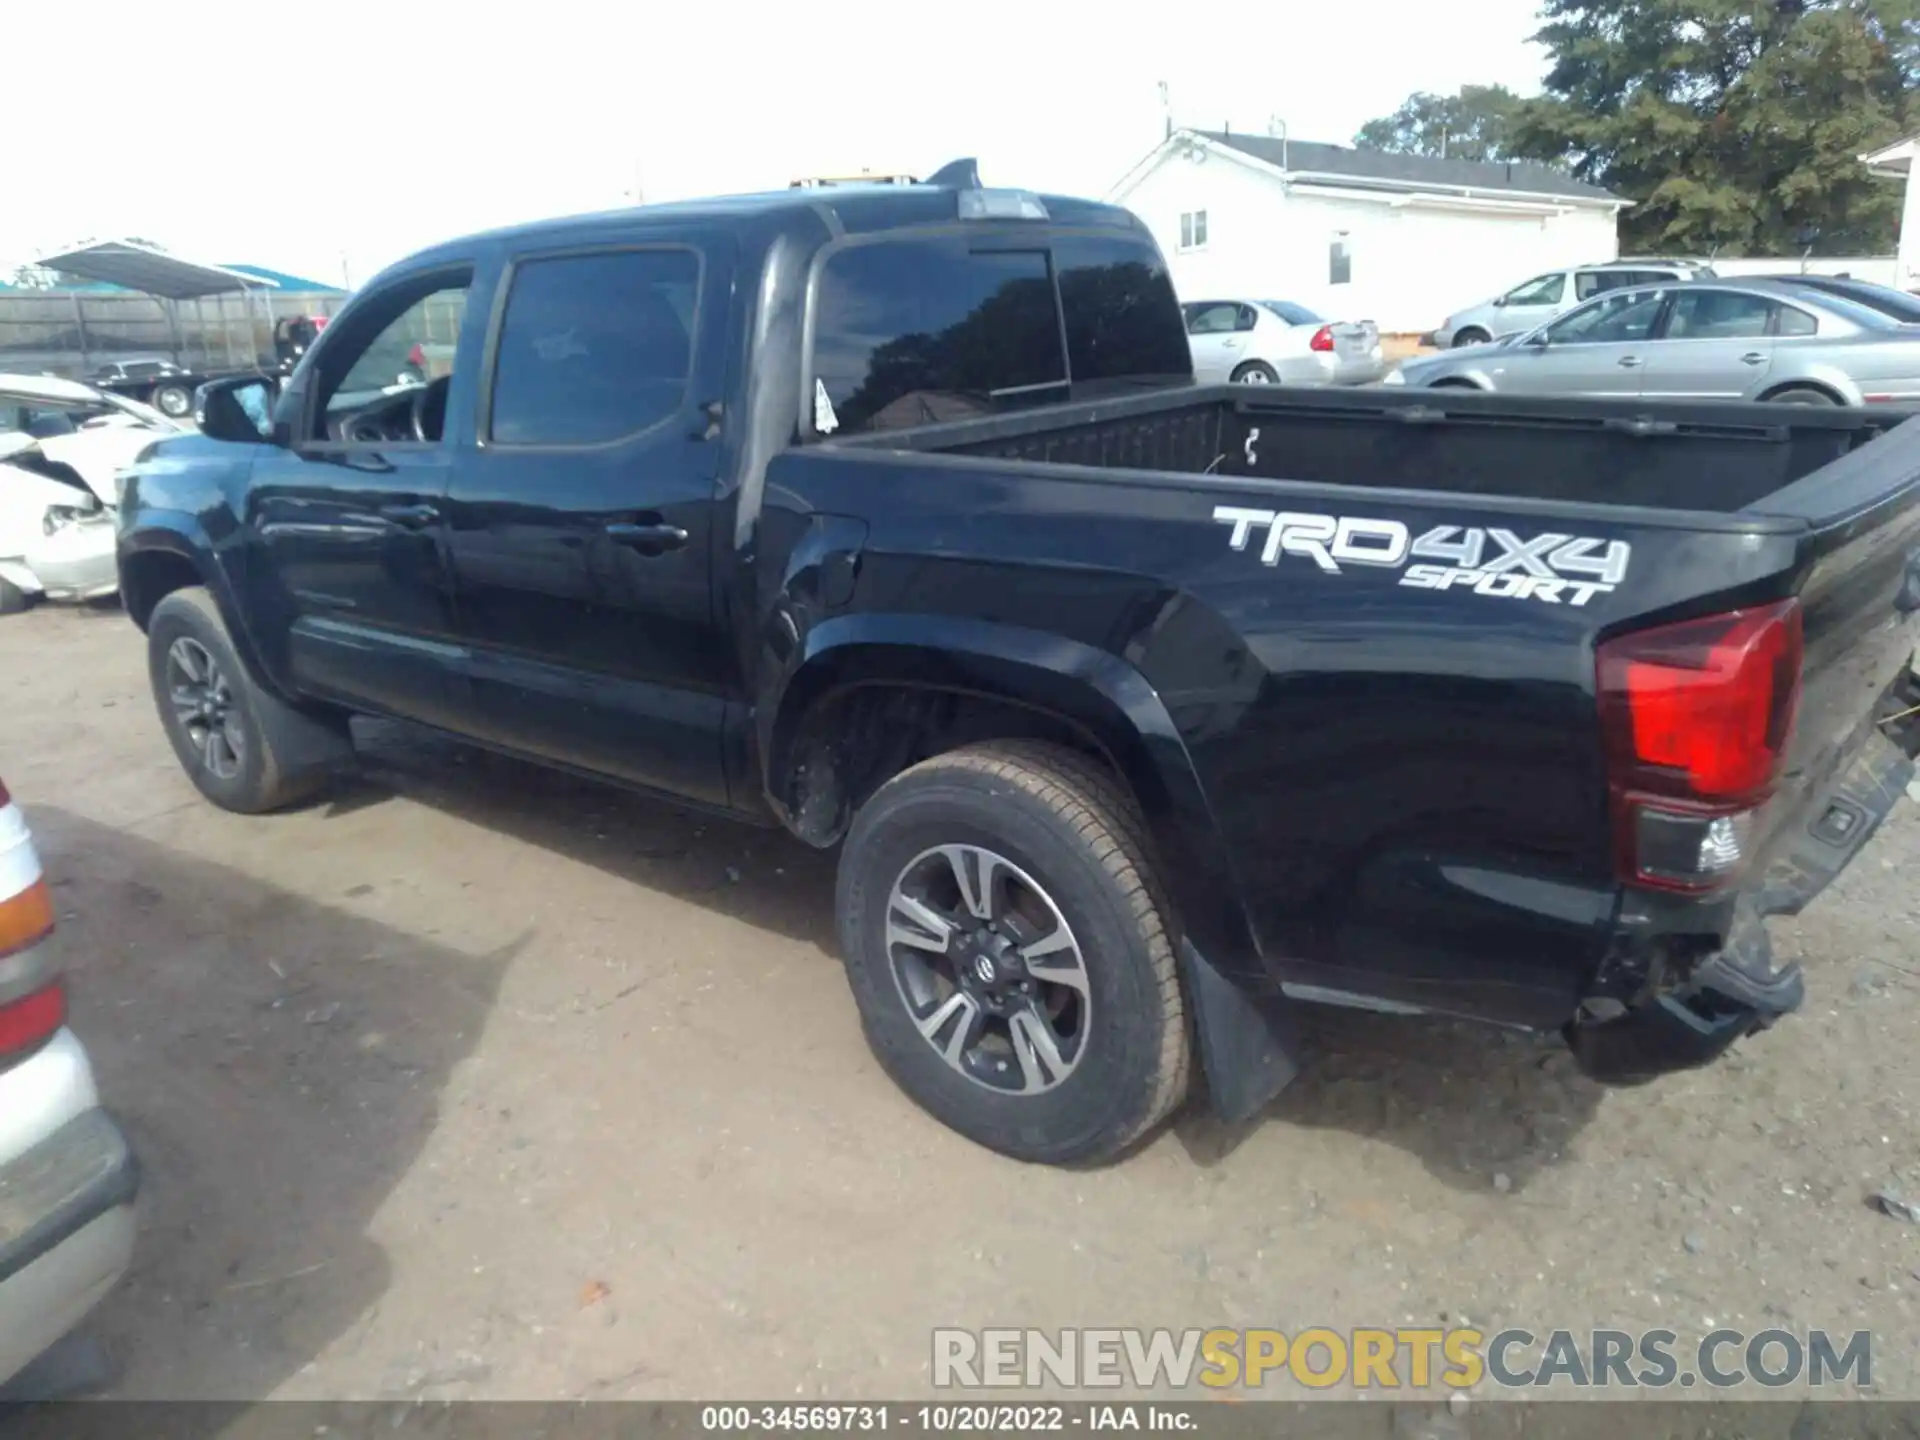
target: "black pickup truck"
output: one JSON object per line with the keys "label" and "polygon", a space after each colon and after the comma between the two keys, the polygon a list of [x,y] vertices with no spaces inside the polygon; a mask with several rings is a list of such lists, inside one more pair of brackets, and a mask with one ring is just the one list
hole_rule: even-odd
{"label": "black pickup truck", "polygon": [[[945,1123],[1008,1154],[1060,1163],[1114,1156],[1182,1101],[1193,1054],[1222,1113],[1248,1116],[1297,1071],[1301,1004],[1438,1013],[1561,1032],[1590,1074],[1623,1084],[1710,1060],[1801,1002],[1802,975],[1771,960],[1762,917],[1797,910],[1856,854],[1908,783],[1920,526],[1920,428],[1896,413],[1193,385],[1180,308],[1150,236],[1121,209],[982,186],[964,161],[924,183],[658,206],[490,233],[423,252],[370,282],[326,330],[269,409],[238,380],[201,392],[202,434],[158,441],[127,476],[118,555],[127,611],[146,633],[159,716],[197,787],[227,809],[257,813],[306,797],[349,757],[348,715],[380,714],[839,846],[838,913],[847,972],[871,1045],[902,1087]],[[436,295],[465,297],[449,375],[395,394],[365,369]]]}

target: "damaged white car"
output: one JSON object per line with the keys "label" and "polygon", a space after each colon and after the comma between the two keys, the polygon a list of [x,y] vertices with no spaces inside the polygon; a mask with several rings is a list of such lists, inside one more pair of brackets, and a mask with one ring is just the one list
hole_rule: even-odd
{"label": "damaged white car", "polygon": [[35,596],[77,600],[107,597],[116,592],[115,515],[119,497],[117,476],[153,439],[185,429],[150,407],[79,382],[44,376],[0,374],[0,615],[24,609]]}

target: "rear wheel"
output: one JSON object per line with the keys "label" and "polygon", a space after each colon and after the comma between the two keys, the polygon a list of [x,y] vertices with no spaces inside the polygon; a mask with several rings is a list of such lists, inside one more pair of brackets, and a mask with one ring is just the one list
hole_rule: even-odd
{"label": "rear wheel", "polygon": [[171,383],[158,386],[152,391],[151,402],[156,410],[173,419],[183,418],[191,413],[193,405],[192,391],[183,385]]}
{"label": "rear wheel", "polygon": [[1253,361],[1243,364],[1231,374],[1232,383],[1259,385],[1271,385],[1279,383],[1279,376],[1273,368],[1264,362]]}
{"label": "rear wheel", "polygon": [[1492,338],[1489,332],[1481,328],[1469,326],[1464,328],[1455,334],[1451,343],[1452,348],[1459,348],[1488,343]]}
{"label": "rear wheel", "polygon": [[204,588],[174,590],[155,606],[148,623],[150,681],[164,729],[190,779],[204,795],[222,808],[241,813],[259,813],[282,808],[312,795],[326,784],[333,763],[351,753],[344,729],[303,713],[255,686],[239,661],[213,599]]}
{"label": "rear wheel", "polygon": [[1130,799],[1100,767],[1070,750],[1034,742],[992,742],[934,757],[892,779],[861,808],[846,840],[839,868],[838,915],[849,978],[869,1040],[885,1069],[910,1096],[947,1125],[983,1145],[1025,1160],[1069,1164],[1112,1158],[1165,1117],[1185,1095],[1190,1044],[1166,906],[1150,866],[1142,825]]}
{"label": "rear wheel", "polygon": [[1828,393],[1815,387],[1803,386],[1790,386],[1766,396],[1767,402],[1774,403],[1813,406],[1833,406],[1841,403]]}

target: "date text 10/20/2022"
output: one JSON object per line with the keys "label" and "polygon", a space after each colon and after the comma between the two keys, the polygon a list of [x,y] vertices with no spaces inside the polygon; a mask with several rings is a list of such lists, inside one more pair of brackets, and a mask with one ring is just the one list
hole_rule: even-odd
{"label": "date text 10/20/2022", "polygon": [[1002,1432],[1020,1434],[1067,1430],[1191,1432],[1199,1427],[1189,1407],[1154,1403],[1077,1405],[1041,1404],[948,1404],[911,1406],[880,1404],[782,1404],[702,1406],[700,1418],[702,1431],[741,1433],[760,1431],[858,1432],[899,1430],[938,1433]]}

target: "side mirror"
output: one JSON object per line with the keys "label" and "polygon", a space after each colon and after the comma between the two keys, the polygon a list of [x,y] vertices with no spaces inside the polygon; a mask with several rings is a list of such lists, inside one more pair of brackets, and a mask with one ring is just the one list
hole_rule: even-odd
{"label": "side mirror", "polygon": [[1505,308],[1509,303],[1508,297],[1503,295],[1493,300],[1492,304],[1497,308]]}
{"label": "side mirror", "polygon": [[1527,335],[1521,342],[1524,347],[1543,350],[1549,347],[1550,341],[1547,331],[1541,330]]}
{"label": "side mirror", "polygon": [[273,409],[279,388],[277,382],[260,376],[242,376],[211,381],[199,387],[195,400],[195,421],[201,433],[211,438],[230,442],[255,444],[271,440],[273,433]]}

